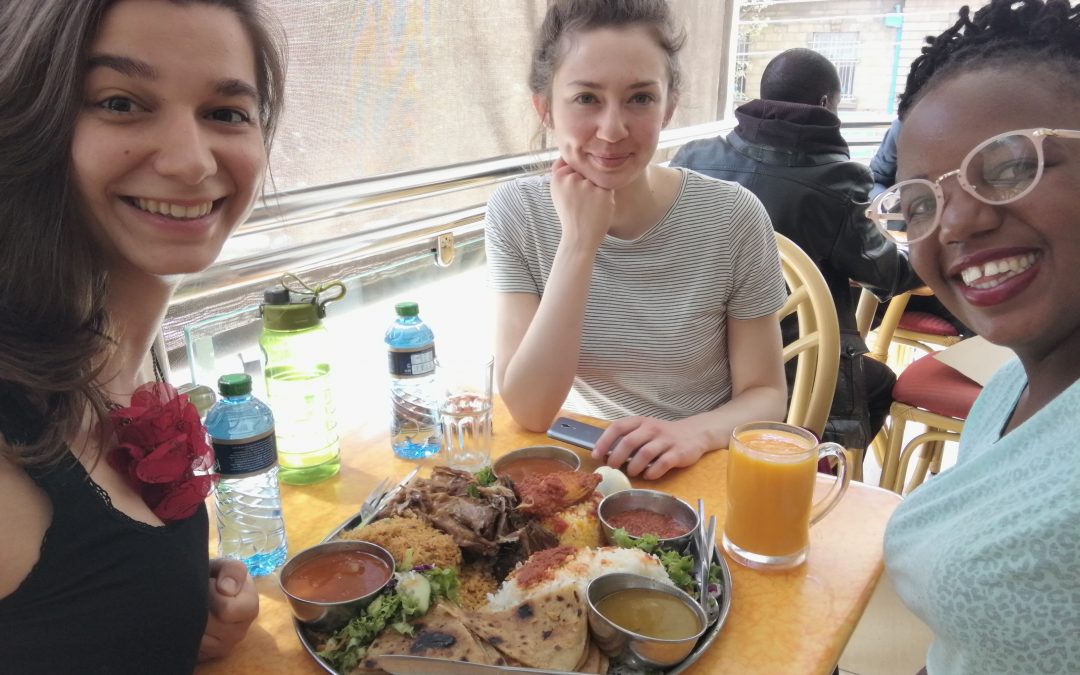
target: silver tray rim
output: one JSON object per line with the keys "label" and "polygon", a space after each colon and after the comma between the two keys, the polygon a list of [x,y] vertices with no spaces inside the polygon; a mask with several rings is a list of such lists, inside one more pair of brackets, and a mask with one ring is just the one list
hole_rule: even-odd
{"label": "silver tray rim", "polygon": [[[718,636],[730,612],[732,582],[730,568],[719,547],[714,546],[713,563],[721,567],[721,591],[719,616],[698,642],[696,646],[684,660],[669,670],[663,671],[664,675],[679,675],[696,662],[706,650],[710,648]],[[310,644],[300,622],[294,616],[292,620],[295,631],[301,644],[310,657],[329,675],[342,675],[317,656],[314,646]],[[326,543],[334,540],[344,531],[351,529],[361,521],[361,514],[357,512],[335,527],[320,543]],[[549,673],[554,671],[538,669],[514,668],[510,673],[534,670],[538,673]]]}

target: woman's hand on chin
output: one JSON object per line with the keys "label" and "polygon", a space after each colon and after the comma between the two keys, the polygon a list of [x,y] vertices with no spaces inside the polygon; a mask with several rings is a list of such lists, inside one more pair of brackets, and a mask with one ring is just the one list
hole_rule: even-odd
{"label": "woman's hand on chin", "polygon": [[617,468],[626,463],[625,473],[630,476],[640,476],[649,480],[658,479],[674,468],[683,468],[693,465],[710,449],[707,445],[705,435],[698,430],[692,420],[668,421],[647,417],[636,416],[618,419],[610,425],[595,445],[592,456],[609,466]]}
{"label": "woman's hand on chin", "polygon": [[598,186],[573,168],[561,156],[552,166],[551,188],[552,198],[562,226],[564,239],[594,249],[598,248],[604,236],[611,227],[615,209],[614,192]]}
{"label": "woman's hand on chin", "polygon": [[254,582],[243,563],[235,560],[213,559],[210,563],[208,623],[199,648],[199,661],[225,656],[244,637],[259,611],[259,597]]}

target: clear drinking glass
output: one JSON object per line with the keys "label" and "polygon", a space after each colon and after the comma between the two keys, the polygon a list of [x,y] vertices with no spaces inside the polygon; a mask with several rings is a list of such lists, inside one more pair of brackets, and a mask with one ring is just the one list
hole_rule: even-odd
{"label": "clear drinking glass", "polygon": [[477,359],[446,359],[440,356],[437,365],[437,381],[440,393],[440,415],[443,438],[442,452],[446,464],[452,468],[474,472],[490,465],[491,459],[493,357],[487,356]]}

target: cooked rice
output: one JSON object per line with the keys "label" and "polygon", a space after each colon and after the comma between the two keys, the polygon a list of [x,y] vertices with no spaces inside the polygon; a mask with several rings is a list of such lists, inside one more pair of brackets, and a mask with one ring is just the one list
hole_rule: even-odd
{"label": "cooked rice", "polygon": [[603,530],[596,512],[596,500],[589,500],[542,519],[540,523],[541,527],[558,537],[558,546],[571,546],[577,548],[594,548],[603,545]]}
{"label": "cooked rice", "polygon": [[398,564],[402,564],[406,559],[407,550],[412,549],[412,565],[430,564],[438,567],[459,570],[462,562],[461,552],[452,537],[436,529],[420,519],[394,516],[373,522],[362,528],[345,532],[341,535],[342,539],[369,541],[388,550]]}
{"label": "cooked rice", "polygon": [[489,595],[488,609],[494,611],[510,609],[531,597],[575,584],[581,596],[585,597],[587,584],[593,579],[607,573],[622,572],[638,574],[674,586],[658,559],[638,549],[620,549],[613,546],[596,549],[588,548],[580,549],[551,571],[552,576],[524,589],[517,584],[516,569],[496,593]]}
{"label": "cooked rice", "polygon": [[497,589],[498,584],[490,569],[490,564],[485,561],[479,561],[463,565],[459,574],[459,599],[462,606],[470,610],[484,607],[487,602],[487,597]]}

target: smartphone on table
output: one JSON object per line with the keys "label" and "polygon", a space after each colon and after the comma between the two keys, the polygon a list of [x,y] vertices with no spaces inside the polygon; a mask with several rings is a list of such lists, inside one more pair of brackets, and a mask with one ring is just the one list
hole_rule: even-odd
{"label": "smartphone on table", "polygon": [[546,434],[554,439],[591,450],[604,432],[604,428],[594,425],[565,417],[560,417],[554,421]]}

